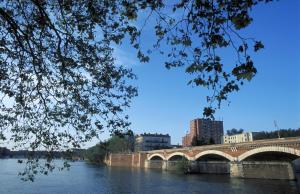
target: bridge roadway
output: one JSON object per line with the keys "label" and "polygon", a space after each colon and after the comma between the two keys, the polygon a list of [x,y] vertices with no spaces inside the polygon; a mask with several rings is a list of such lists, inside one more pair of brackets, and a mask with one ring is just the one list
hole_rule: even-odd
{"label": "bridge roadway", "polygon": [[141,155],[146,155],[145,160],[139,162],[144,162],[144,164],[139,165],[147,168],[159,168],[165,170],[173,170],[177,168],[179,163],[185,160],[188,165],[187,170],[191,172],[206,173],[229,173],[232,177],[253,178],[291,179],[295,179],[294,169],[294,165],[293,161],[300,157],[300,137],[294,137],[292,138],[282,138],[266,140],[260,140],[246,143],[228,144],[223,144],[200,146],[179,148],[177,149],[170,149],[156,150],[140,152]]}

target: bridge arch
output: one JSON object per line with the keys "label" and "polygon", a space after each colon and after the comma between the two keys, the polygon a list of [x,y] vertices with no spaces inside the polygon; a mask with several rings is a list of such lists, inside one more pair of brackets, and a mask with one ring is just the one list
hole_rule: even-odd
{"label": "bridge arch", "polygon": [[244,153],[239,156],[238,157],[238,161],[242,161],[248,157],[259,153],[268,152],[277,152],[286,153],[298,156],[300,157],[300,150],[298,150],[294,148],[289,147],[271,146],[265,146],[267,147],[262,147],[250,150]]}
{"label": "bridge arch", "polygon": [[150,154],[152,155],[148,156],[148,160],[150,160],[154,157],[156,156],[162,158],[162,160],[166,160],[166,159],[162,154],[156,153],[154,154]]}
{"label": "bridge arch", "polygon": [[229,160],[230,161],[234,161],[235,159],[235,157],[233,157],[230,155],[221,151],[215,150],[205,150],[207,151],[203,151],[195,155],[194,159],[196,160],[201,157],[205,155],[212,154],[216,155],[221,156]]}
{"label": "bridge arch", "polygon": [[166,156],[166,160],[168,160],[174,156],[182,156],[188,159],[189,160],[193,160],[193,158],[184,153],[180,152],[175,152],[171,154],[167,157]]}

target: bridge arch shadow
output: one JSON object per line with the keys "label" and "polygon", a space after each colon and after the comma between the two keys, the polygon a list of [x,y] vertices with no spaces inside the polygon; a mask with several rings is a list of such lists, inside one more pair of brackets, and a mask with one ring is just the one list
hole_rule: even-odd
{"label": "bridge arch shadow", "polygon": [[296,162],[297,158],[300,158],[300,150],[295,149],[290,147],[270,146],[265,146],[267,147],[262,147],[247,151],[238,157],[238,161],[242,167],[243,176],[249,178],[259,178],[280,179],[288,179],[292,180],[295,179]]}
{"label": "bridge arch shadow", "polygon": [[221,151],[215,150],[208,150],[201,152],[195,155],[194,159],[197,160],[198,160],[204,157],[209,156],[217,156],[221,158],[223,158],[229,161],[234,161],[235,159],[235,158],[228,154]]}
{"label": "bridge arch shadow", "polygon": [[282,156],[288,156],[290,155],[294,157],[290,159],[292,160],[296,159],[300,157],[300,150],[297,150],[293,148],[289,147],[270,146],[269,146],[265,147],[262,147],[251,150],[248,151],[242,154],[238,157],[238,161],[240,161],[240,162],[250,158],[250,157],[259,156],[257,155],[263,156],[264,154],[267,156],[269,152],[269,156],[270,154],[270,153],[274,155],[282,154]]}
{"label": "bridge arch shadow", "polygon": [[148,159],[149,160],[166,160],[166,159],[163,155],[159,154],[153,154],[149,156]]}
{"label": "bridge arch shadow", "polygon": [[207,150],[199,153],[195,155],[194,159],[195,159],[193,171],[197,173],[216,174],[229,174],[230,172],[230,162],[235,160],[235,158],[228,154],[221,151],[215,150]]}
{"label": "bridge arch shadow", "polygon": [[193,160],[193,158],[189,156],[184,153],[180,152],[175,152],[171,154],[167,157],[166,158],[167,161],[179,159],[177,158],[186,158],[188,160]]}
{"label": "bridge arch shadow", "polygon": [[155,169],[162,169],[163,167],[163,165],[165,158],[162,154],[156,153],[157,154],[153,154],[147,157],[147,161],[146,161],[148,168]]}

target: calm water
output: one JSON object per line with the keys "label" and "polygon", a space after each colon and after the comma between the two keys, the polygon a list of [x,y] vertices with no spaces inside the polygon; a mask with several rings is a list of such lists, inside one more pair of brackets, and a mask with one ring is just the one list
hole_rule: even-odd
{"label": "calm water", "polygon": [[293,181],[266,180],[250,179],[231,179],[227,176],[223,175],[184,175],[158,171],[124,168],[114,168],[102,167],[82,162],[78,162],[72,163],[72,168],[68,171],[55,172],[47,176],[38,177],[35,182],[22,182],[16,173],[22,168],[15,159],[0,159],[0,193],[17,194],[92,194],[100,193],[117,194],[124,193],[161,194],[168,194],[204,193],[202,194],[218,193],[222,194],[229,193],[234,193],[238,194],[247,193],[251,194],[256,193],[268,194],[275,193],[285,193],[289,194],[296,193],[300,193],[300,187],[299,182]]}

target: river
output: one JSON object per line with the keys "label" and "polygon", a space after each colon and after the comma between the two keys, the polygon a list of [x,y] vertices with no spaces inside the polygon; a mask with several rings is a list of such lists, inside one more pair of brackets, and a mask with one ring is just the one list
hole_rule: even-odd
{"label": "river", "polygon": [[300,193],[300,183],[296,181],[274,180],[244,179],[232,179],[226,175],[209,175],[205,174],[199,175],[185,175],[161,171],[153,170],[122,168],[98,166],[81,161],[71,163],[71,168],[69,171],[65,170],[61,171],[55,171],[46,176],[38,176],[34,182],[22,182],[17,174],[23,167],[18,164],[16,159],[0,159],[0,194],[91,194],[95,194],[99,193],[110,194],[120,194],[124,193],[129,194],[133,193],[150,194],[194,194],[198,193],[209,194],[214,193],[219,194],[234,193],[238,194],[249,193],[249,194],[258,193],[264,194],[281,193],[291,194],[296,193]]}

